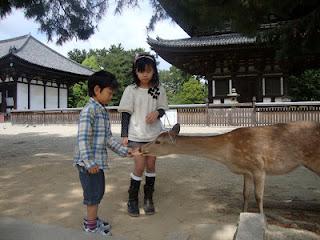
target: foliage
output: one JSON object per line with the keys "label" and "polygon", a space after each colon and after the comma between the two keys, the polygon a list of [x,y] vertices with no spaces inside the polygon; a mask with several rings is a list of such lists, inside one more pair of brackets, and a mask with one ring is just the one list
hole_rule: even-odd
{"label": "foliage", "polygon": [[87,51],[83,49],[84,50],[75,49],[73,50],[68,52],[68,57],[73,60],[81,64],[86,58],[87,56]]}
{"label": "foliage", "polygon": [[190,104],[205,103],[205,99],[207,96],[207,92],[206,94],[207,87],[198,80],[194,78],[191,78],[182,85],[181,91],[177,94],[176,99],[177,104]]}
{"label": "foliage", "polygon": [[289,95],[292,99],[294,101],[320,101],[320,69],[316,70],[306,70],[300,77],[292,76],[289,79]]}
{"label": "foliage", "polygon": [[68,105],[71,107],[83,107],[87,103],[89,99],[88,92],[87,81],[83,82],[77,83],[72,86],[71,93],[68,100]]}
{"label": "foliage", "polygon": [[24,13],[27,18],[31,18],[40,24],[40,31],[45,33],[47,36],[50,42],[55,34],[57,37],[57,44],[61,44],[75,37],[82,40],[86,40],[94,33],[96,26],[103,16],[107,6],[107,0],[84,0],[80,1],[76,0],[20,0],[11,0],[9,1],[1,1],[0,10],[0,18],[4,18],[6,15],[10,14],[13,8],[24,9]]}
{"label": "foliage", "polygon": [[97,56],[93,55],[92,55],[88,57],[83,60],[82,65],[86,66],[90,68],[95,71],[97,71],[101,70],[101,68],[98,62]]}
{"label": "foliage", "polygon": [[180,90],[182,86],[191,76],[192,75],[188,74],[173,66],[169,68],[171,69],[169,70],[160,70],[159,72],[159,76],[161,84],[165,87],[168,99],[169,104],[173,104],[177,103],[176,95]]}

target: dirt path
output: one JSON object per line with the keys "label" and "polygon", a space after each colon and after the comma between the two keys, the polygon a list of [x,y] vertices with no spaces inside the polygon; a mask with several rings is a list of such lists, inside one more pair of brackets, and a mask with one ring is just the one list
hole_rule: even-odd
{"label": "dirt path", "polygon": [[[121,158],[111,152],[112,161],[111,168],[106,174],[107,191],[104,199],[101,204],[100,216],[109,219],[113,226],[113,234],[132,240],[195,239],[232,239],[241,209],[242,201],[242,177],[233,174],[221,164],[203,159],[187,156],[175,155],[159,158],[157,165],[157,175],[155,201],[157,212],[154,216],[146,216],[142,214],[139,218],[132,218],[127,215],[126,210],[127,191],[129,182],[129,177],[133,164],[131,158]],[[46,223],[79,229],[84,213],[82,202],[82,193],[76,170],[72,166],[72,159],[76,130],[76,126],[57,126],[17,127],[3,124],[0,128],[0,217],[5,216],[26,220],[37,223]],[[295,171],[287,175],[267,178],[265,193],[265,212],[279,216],[307,221],[320,224],[320,178],[302,167]],[[226,129],[199,129],[182,127],[182,132],[193,134],[203,134],[226,131]],[[256,211],[255,203],[252,196],[250,211]],[[115,125],[113,132],[115,136],[119,136],[119,128]],[[311,235],[311,239],[317,239],[316,235]],[[270,218],[270,223],[277,221]]]}

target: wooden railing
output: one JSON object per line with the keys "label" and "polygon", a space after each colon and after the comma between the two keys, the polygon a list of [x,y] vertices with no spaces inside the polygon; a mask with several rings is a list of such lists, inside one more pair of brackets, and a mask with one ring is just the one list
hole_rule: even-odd
{"label": "wooden railing", "polygon": [[[203,104],[181,105],[170,105],[170,110],[176,110],[176,121],[183,125],[198,126],[258,126],[302,120],[313,121],[320,122],[320,102],[288,102],[284,103],[272,103],[226,104]],[[51,109],[34,111],[30,110],[20,111],[11,111],[11,120],[12,124],[72,124],[77,123],[81,108],[69,108],[65,109]],[[106,107],[109,113],[111,123],[116,124],[121,124],[121,118],[116,106],[112,107]]]}

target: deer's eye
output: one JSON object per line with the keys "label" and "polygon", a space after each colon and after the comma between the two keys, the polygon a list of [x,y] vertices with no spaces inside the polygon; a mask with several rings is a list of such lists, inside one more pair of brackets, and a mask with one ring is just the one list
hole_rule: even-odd
{"label": "deer's eye", "polygon": [[156,144],[160,144],[160,141],[156,140],[155,143]]}

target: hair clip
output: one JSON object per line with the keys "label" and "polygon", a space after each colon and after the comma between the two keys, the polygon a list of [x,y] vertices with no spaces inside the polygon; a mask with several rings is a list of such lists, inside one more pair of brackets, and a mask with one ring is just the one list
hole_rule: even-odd
{"label": "hair clip", "polygon": [[142,55],[136,54],[134,61],[136,64],[136,61],[143,58],[147,58],[153,61],[154,62],[155,62],[154,58],[152,56],[146,55]]}

